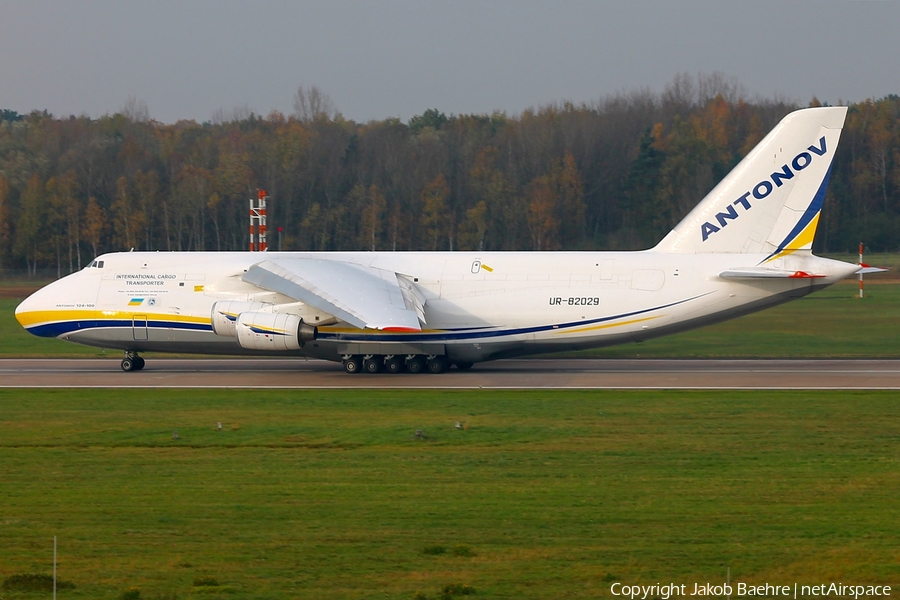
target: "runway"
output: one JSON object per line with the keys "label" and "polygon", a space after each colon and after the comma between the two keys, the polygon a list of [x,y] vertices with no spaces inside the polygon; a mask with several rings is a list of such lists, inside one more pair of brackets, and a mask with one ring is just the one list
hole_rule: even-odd
{"label": "runway", "polygon": [[628,360],[598,359],[521,359],[481,363],[465,373],[453,369],[443,374],[347,375],[339,364],[313,360],[293,359],[176,359],[154,358],[151,354],[143,371],[127,373],[120,371],[118,359],[0,359],[0,388],[224,388],[339,389],[343,388],[432,389],[815,389],[900,389],[900,360]]}

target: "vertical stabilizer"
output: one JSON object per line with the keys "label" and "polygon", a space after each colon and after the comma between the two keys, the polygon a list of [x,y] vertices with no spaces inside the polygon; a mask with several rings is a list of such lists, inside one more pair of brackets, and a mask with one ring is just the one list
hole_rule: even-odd
{"label": "vertical stabilizer", "polygon": [[678,253],[743,253],[766,254],[768,260],[800,250],[811,249],[829,177],[831,166],[847,111],[847,107],[823,107],[799,110],[789,114],[656,246],[655,251]]}

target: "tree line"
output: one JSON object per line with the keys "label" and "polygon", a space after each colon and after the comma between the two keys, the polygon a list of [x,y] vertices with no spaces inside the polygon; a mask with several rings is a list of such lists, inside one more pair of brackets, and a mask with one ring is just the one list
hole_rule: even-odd
{"label": "tree line", "polygon": [[[83,116],[56,117],[43,110],[24,115],[0,109],[0,269],[55,268],[59,275],[78,270],[101,252],[128,250],[245,250],[248,246],[248,201],[260,187],[268,190],[269,249],[298,250],[548,250],[637,249],[651,246],[688,212],[785,114],[799,107],[780,99],[749,99],[735,81],[716,75],[678,76],[660,93],[641,90],[609,96],[592,103],[548,105],[519,114],[447,115],[433,108],[405,122],[392,118],[360,124],[344,118],[317,88],[298,89],[293,115],[273,112],[264,117],[239,109],[229,116],[219,111],[210,122],[180,121],[171,125],[153,121],[142,103],[131,100],[121,112],[94,119]],[[861,239],[874,251],[897,251],[900,226],[900,97],[895,95],[850,105],[814,249],[821,252],[852,251]]]}

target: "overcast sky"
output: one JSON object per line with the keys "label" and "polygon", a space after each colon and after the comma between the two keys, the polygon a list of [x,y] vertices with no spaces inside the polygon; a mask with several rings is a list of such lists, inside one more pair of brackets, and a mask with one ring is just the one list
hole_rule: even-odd
{"label": "overcast sky", "polygon": [[339,1],[263,0],[247,1],[3,0],[0,8],[0,107],[24,113],[45,108],[57,116],[86,114],[93,117],[122,110],[130,96],[147,103],[151,117],[167,123],[181,119],[210,120],[218,108],[228,113],[242,106],[264,116],[274,109],[290,114],[297,85],[315,85],[328,94],[344,117],[358,121],[398,117],[405,121],[431,107],[452,114],[504,111],[515,116],[526,108],[559,101],[590,102],[613,93],[643,88],[658,92],[678,73],[721,72],[733,77],[753,95],[779,97],[805,104],[814,96],[826,102],[855,101],[900,93],[900,1],[756,0],[588,1],[428,1],[418,0]]}

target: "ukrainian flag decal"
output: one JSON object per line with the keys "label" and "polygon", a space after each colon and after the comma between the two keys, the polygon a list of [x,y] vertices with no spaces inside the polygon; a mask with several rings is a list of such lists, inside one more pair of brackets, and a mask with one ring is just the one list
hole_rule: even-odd
{"label": "ukrainian flag decal", "polygon": [[144,299],[145,298],[133,298],[129,301],[128,306],[138,306],[142,304]]}

